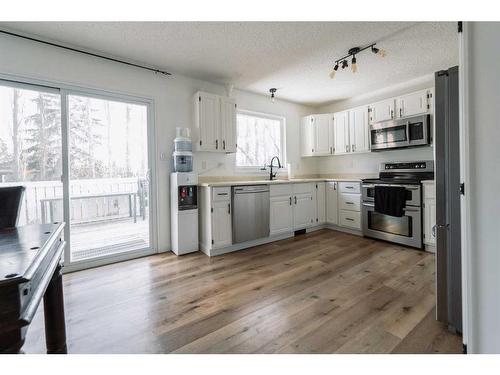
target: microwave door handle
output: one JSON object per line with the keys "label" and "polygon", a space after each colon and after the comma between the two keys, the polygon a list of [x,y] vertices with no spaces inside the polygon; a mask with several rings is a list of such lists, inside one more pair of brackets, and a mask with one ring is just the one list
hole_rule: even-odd
{"label": "microwave door handle", "polygon": [[407,143],[409,147],[410,144],[410,121],[407,121],[406,124],[406,129]]}

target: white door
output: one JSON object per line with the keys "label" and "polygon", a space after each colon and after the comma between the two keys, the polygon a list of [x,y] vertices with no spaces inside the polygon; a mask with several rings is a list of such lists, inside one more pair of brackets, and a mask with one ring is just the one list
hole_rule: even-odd
{"label": "white door", "polygon": [[218,95],[214,95],[205,93],[199,93],[198,98],[198,122],[200,138],[198,148],[202,151],[216,151],[220,150],[221,145],[219,145],[219,131],[220,127],[219,123],[220,113],[220,107]]}
{"label": "white door", "polygon": [[337,182],[326,182],[326,219],[327,223],[338,225],[338,193]]}
{"label": "white door", "polygon": [[364,106],[353,109],[349,111],[349,138],[350,142],[351,152],[365,152],[369,150],[369,136],[368,113],[368,107]]}
{"label": "white door", "polygon": [[237,108],[236,103],[232,98],[220,97],[220,107],[221,129],[221,143],[220,147],[224,152],[228,153],[232,153],[236,152],[236,122]]}
{"label": "white door", "polygon": [[315,220],[314,214],[314,210],[313,193],[304,193],[302,194],[297,194],[293,197],[294,209],[294,229],[303,229],[312,226]]}
{"label": "white door", "polygon": [[383,121],[392,120],[395,116],[394,110],[395,108],[395,98],[390,98],[392,99],[388,99],[375,103],[374,103],[369,106],[370,110],[370,122],[371,124]]}
{"label": "white door", "polygon": [[231,205],[230,201],[213,201],[212,204],[213,209],[212,216],[212,239],[213,241],[212,248],[218,248],[228,246],[232,244],[232,236],[231,213]]}
{"label": "white door", "polygon": [[314,118],[311,116],[307,116],[302,118],[301,125],[301,154],[303,157],[308,156],[312,156],[314,151]]}
{"label": "white door", "polygon": [[348,110],[343,112],[335,113],[334,116],[334,130],[335,134],[334,136],[335,142],[335,154],[344,154],[350,152],[349,140],[348,117]]}
{"label": "white door", "polygon": [[281,196],[277,197],[270,197],[270,234],[273,235],[279,234],[286,233],[293,231],[293,205],[291,196]]}
{"label": "white door", "polygon": [[314,115],[314,132],[315,140],[314,155],[320,156],[330,154],[330,146],[329,139],[330,141],[329,130],[329,122],[330,114],[323,114],[321,115]]}
{"label": "white door", "polygon": [[398,107],[397,113],[399,117],[404,117],[411,116],[428,113],[429,109],[428,102],[428,90],[422,90],[417,92],[416,92],[399,97],[397,101]]}
{"label": "white door", "polygon": [[325,193],[326,186],[325,182],[319,182],[315,185],[317,186],[316,191],[316,208],[317,220],[316,224],[320,225],[325,223],[326,219],[326,191]]}

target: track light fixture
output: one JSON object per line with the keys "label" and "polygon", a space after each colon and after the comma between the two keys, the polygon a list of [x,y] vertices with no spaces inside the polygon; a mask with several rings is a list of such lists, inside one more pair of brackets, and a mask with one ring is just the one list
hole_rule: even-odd
{"label": "track light fixture", "polygon": [[356,73],[358,69],[356,55],[363,51],[367,49],[371,49],[372,53],[379,55],[381,57],[386,57],[386,51],[382,49],[376,48],[376,42],[371,44],[364,47],[354,47],[348,50],[348,54],[336,60],[334,67],[329,76],[333,79],[339,67],[339,63],[343,70],[348,67],[348,59],[352,57],[351,62],[351,68],[353,73]]}
{"label": "track light fixture", "polygon": [[277,88],[270,88],[269,91],[271,95],[271,102],[274,103],[275,101],[275,93],[277,92]]}

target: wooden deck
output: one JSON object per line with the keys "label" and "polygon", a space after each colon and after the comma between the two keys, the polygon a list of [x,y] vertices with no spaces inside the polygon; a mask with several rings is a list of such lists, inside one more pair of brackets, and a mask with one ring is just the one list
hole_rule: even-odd
{"label": "wooden deck", "polygon": [[128,217],[120,219],[105,221],[94,223],[72,225],[71,230],[71,256],[73,261],[78,261],[140,249],[145,248],[149,246],[149,220],[138,217],[135,223],[133,218]]}
{"label": "wooden deck", "polygon": [[[179,257],[168,253],[64,275],[69,353],[393,353],[461,353],[461,338],[448,332],[443,325],[435,321],[434,255],[386,243],[329,230],[321,231],[213,258],[197,253]],[[44,353],[43,314],[39,311],[29,331],[24,349],[28,353]]]}

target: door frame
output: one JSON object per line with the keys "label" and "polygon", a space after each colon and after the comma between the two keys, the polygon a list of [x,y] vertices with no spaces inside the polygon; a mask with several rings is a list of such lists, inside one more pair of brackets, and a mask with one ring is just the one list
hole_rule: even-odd
{"label": "door frame", "polygon": [[473,326],[474,316],[474,312],[472,304],[471,273],[472,256],[471,251],[471,220],[470,216],[471,212],[470,191],[471,187],[470,180],[470,144],[469,131],[470,125],[469,110],[470,106],[469,95],[469,57],[470,41],[469,22],[462,22],[462,32],[458,32],[459,56],[459,121],[460,143],[460,167],[461,181],[465,187],[465,194],[461,194],[461,246],[462,268],[462,298],[463,342],[467,348],[467,352],[472,353],[476,352]]}
{"label": "door frame", "polygon": [[[155,103],[153,98],[97,88],[86,87],[54,81],[40,79],[32,77],[0,73],[0,80],[6,81],[10,84],[21,88],[34,87],[39,87],[58,92],[61,96],[61,119],[62,153],[63,162],[61,180],[63,184],[63,200],[65,228],[64,234],[67,245],[64,256],[64,262],[63,273],[72,272],[127,260],[158,253],[158,222],[157,218],[158,206],[158,188],[156,158],[156,148]],[[68,95],[75,95],[88,96],[100,99],[111,100],[143,105],[147,105],[147,136],[149,179],[149,209],[150,243],[148,248],[103,257],[75,263],[71,263],[69,257],[71,243],[69,219],[69,157],[68,140],[69,132],[67,100]]]}

